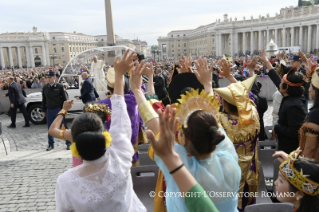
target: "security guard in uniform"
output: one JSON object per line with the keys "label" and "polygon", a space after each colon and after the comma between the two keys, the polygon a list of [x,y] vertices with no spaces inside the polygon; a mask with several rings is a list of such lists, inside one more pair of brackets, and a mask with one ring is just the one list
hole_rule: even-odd
{"label": "security guard in uniform", "polygon": [[[45,118],[46,115],[48,130],[57,116],[58,112],[62,109],[63,103],[67,100],[63,85],[55,82],[56,78],[56,73],[52,71],[49,71],[46,77],[47,77],[47,84],[43,86],[42,93],[42,114]],[[47,151],[54,149],[54,138],[48,134],[48,146]],[[70,148],[71,143],[70,141],[66,141],[67,149],[68,151]]]}

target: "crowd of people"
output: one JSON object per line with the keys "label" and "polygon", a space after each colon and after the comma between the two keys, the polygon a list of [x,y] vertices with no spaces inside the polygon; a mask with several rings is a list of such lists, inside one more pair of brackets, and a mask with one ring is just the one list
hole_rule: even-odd
{"label": "crowd of people", "polygon": [[[45,69],[33,69],[30,73],[24,70],[6,71],[1,75],[10,83],[20,84],[19,91],[40,84],[43,88],[43,111],[48,120],[48,151],[54,148],[54,137],[66,140],[67,149],[71,149],[74,167],[59,176],[56,187],[56,201],[57,211],[147,211],[133,190],[130,168],[139,165],[138,144],[151,142],[148,152],[149,157],[156,162],[159,168],[154,200],[154,212],[189,211],[244,211],[247,206],[256,204],[256,196],[236,195],[207,196],[206,191],[233,193],[258,193],[259,181],[259,174],[258,141],[269,140],[277,140],[278,150],[273,156],[280,160],[278,179],[274,179],[278,201],[293,203],[297,212],[319,212],[319,68],[316,55],[305,54],[301,51],[296,55],[289,55],[284,51],[268,58],[264,50],[260,50],[258,56],[251,57],[215,58],[194,58],[190,55],[177,61],[152,63],[144,62],[137,53],[127,50],[122,58],[116,57],[113,67],[103,70],[104,66],[95,56],[89,72],[85,65],[77,72],[83,78],[83,85],[73,82],[81,87],[81,96],[77,97],[85,103],[83,113],[75,118],[70,129],[63,127],[65,115],[72,107],[74,99],[67,100],[63,87],[64,78],[59,85],[55,80],[61,73],[61,67],[55,67],[47,72]],[[272,137],[267,137],[264,129],[263,116],[268,107],[266,99],[259,94],[262,86],[256,77],[269,77],[278,90],[274,93]],[[95,83],[89,78],[93,75],[107,84],[108,96],[104,99],[100,99],[96,96]],[[219,87],[219,81],[223,77],[231,83],[226,87]],[[182,193],[165,198],[160,192]],[[308,98],[314,99],[313,107],[308,108]],[[18,102],[13,108],[19,108],[23,103]],[[2,78],[1,89],[6,86]],[[143,83],[148,79],[147,90]],[[293,193],[288,199],[286,193]],[[29,126],[27,118],[25,126]]]}
{"label": "crowd of people", "polygon": [[[136,54],[127,50],[123,57],[115,59],[114,66],[104,73],[109,93],[108,98],[93,102],[87,101],[83,113],[74,119],[71,129],[60,128],[65,116],[72,107],[73,100],[64,101],[62,108],[49,127],[48,135],[70,141],[74,167],[59,176],[56,187],[56,199],[57,211],[147,211],[133,190],[130,167],[139,165],[138,144],[151,142],[148,152],[149,157],[155,161],[159,168],[158,180],[155,188],[154,211],[244,211],[247,206],[256,204],[256,196],[221,195],[213,197],[206,195],[206,191],[233,193],[254,193],[258,191],[260,166],[258,158],[258,140],[277,139],[278,151],[273,155],[280,160],[278,179],[274,179],[278,201],[293,203],[297,212],[319,211],[319,147],[318,143],[319,127],[319,67],[315,55],[306,55],[301,52],[290,57],[284,51],[269,59],[263,50],[259,50],[259,55],[252,58],[232,58],[232,62],[223,59],[213,59],[185,57],[176,62],[148,63],[138,59]],[[278,90],[274,95],[274,104],[272,136],[268,138],[263,128],[263,114],[267,109],[267,100],[259,95],[262,85],[256,80],[258,76],[270,78]],[[229,80],[231,84],[226,87],[220,87],[218,82],[221,77]],[[183,192],[166,198],[158,194],[162,192],[174,193]],[[309,96],[315,102],[311,108],[307,109]],[[147,93],[143,81],[148,78]],[[80,74],[86,79],[87,69]],[[285,193],[293,193],[288,199]],[[193,195],[183,195],[189,192]]]}

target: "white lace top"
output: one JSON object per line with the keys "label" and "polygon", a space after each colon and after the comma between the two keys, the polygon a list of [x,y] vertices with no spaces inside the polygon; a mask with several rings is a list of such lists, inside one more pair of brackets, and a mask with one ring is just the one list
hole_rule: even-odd
{"label": "white lace top", "polygon": [[109,211],[124,212],[137,212],[146,211],[146,209],[136,195],[133,189],[131,175],[130,171],[132,158],[134,151],[130,141],[131,135],[131,123],[126,109],[126,105],[123,96],[114,95],[111,97],[112,109],[112,114],[111,116],[112,122],[109,130],[112,138],[111,146],[107,148],[105,155],[94,161],[83,161],[83,164],[68,170],[58,177],[55,194],[56,198],[56,210],[59,212],[69,211],[84,212],[105,212]]}

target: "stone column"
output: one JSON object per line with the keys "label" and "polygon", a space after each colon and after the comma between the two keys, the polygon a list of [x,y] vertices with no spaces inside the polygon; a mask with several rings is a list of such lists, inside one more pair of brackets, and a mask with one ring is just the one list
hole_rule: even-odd
{"label": "stone column", "polygon": [[235,56],[234,55],[236,52],[236,43],[235,45],[236,41],[235,43],[236,36],[237,37],[235,33],[231,32],[233,33],[230,33],[231,43],[231,49],[230,50],[231,56]]}
{"label": "stone column", "polygon": [[266,42],[266,46],[270,41],[270,31],[271,30],[267,29],[267,35]]}
{"label": "stone column", "polygon": [[222,56],[223,54],[222,50],[223,42],[222,44],[223,39],[222,38],[222,34],[219,34],[219,47],[218,45],[219,49],[219,56]]}
{"label": "stone column", "polygon": [[3,49],[4,48],[0,47],[0,62],[3,69],[5,66],[4,58]]}
{"label": "stone column", "polygon": [[30,61],[29,48],[28,46],[25,46],[25,50],[26,60],[26,66],[29,67],[31,63]]}
{"label": "stone column", "polygon": [[50,65],[50,61],[49,52],[49,48],[48,43],[45,43],[46,59],[47,57],[46,61],[47,59],[47,65]]}
{"label": "stone column", "polygon": [[43,64],[41,65],[46,66],[47,64],[47,57],[45,47],[44,45],[41,46],[42,50],[42,56]]}
{"label": "stone column", "polygon": [[19,67],[20,69],[22,67],[22,63],[20,50],[20,46],[17,46],[17,56]]}
{"label": "stone column", "polygon": [[262,32],[260,29],[258,36],[258,42],[259,40],[258,45],[258,50],[261,49],[263,49],[262,40],[263,35],[262,37]]}
{"label": "stone column", "polygon": [[275,29],[275,42],[278,46],[278,29]]}
{"label": "stone column", "polygon": [[243,48],[242,51],[243,49],[243,54],[246,54],[246,32],[243,32],[243,42],[242,40],[243,44]]}
{"label": "stone column", "polygon": [[299,45],[301,46],[301,50],[305,49],[303,47],[303,26],[300,26],[299,35]]}
{"label": "stone column", "polygon": [[13,61],[12,52],[11,47],[12,49],[11,45],[9,48],[8,46],[8,51],[9,63],[10,69],[13,65]]}
{"label": "stone column", "polygon": [[309,25],[308,28],[308,34],[307,38],[308,36],[307,43],[307,51],[310,52],[311,50],[311,25]]}
{"label": "stone column", "polygon": [[294,40],[295,38],[295,29],[293,26],[291,29],[291,46],[294,46],[295,44]]}
{"label": "stone column", "polygon": [[29,54],[30,58],[30,65],[29,66],[33,68],[35,67],[34,57],[33,53],[33,49],[31,45],[29,47],[30,56]]}
{"label": "stone column", "polygon": [[282,40],[282,47],[286,47],[287,46],[286,43],[286,28],[283,28],[282,31],[282,37],[283,35]]}
{"label": "stone column", "polygon": [[251,54],[253,54],[254,50],[254,33],[252,30],[251,35]]}
{"label": "stone column", "polygon": [[317,25],[317,29],[316,38],[316,49],[319,49],[319,25]]}

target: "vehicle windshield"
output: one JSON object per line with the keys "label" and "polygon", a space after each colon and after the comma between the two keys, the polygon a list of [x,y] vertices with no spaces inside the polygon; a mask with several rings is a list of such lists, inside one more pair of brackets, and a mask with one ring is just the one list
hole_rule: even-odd
{"label": "vehicle windshield", "polygon": [[[105,77],[105,73],[107,72],[108,68],[112,66],[116,56],[122,57],[125,51],[130,48],[123,46],[106,46],[87,50],[80,53],[70,60],[64,69],[58,81],[63,84],[68,89],[79,89],[80,85],[79,77],[83,71],[87,71],[89,73],[94,84],[96,91],[107,90],[107,87]],[[97,57],[97,63],[94,63],[93,57]],[[133,48],[129,50],[134,51]]]}

